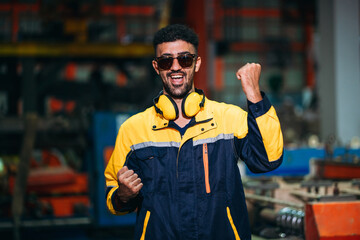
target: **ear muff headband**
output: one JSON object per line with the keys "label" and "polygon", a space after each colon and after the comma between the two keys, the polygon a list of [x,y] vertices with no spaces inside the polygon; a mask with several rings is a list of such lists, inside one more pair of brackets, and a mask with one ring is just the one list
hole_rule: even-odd
{"label": "ear muff headband", "polygon": [[156,112],[162,115],[165,119],[170,120],[175,120],[178,116],[179,111],[178,110],[176,103],[167,95],[163,94],[163,91],[160,92],[160,93],[153,101]]}
{"label": "ear muff headband", "polygon": [[[174,120],[178,117],[179,111],[175,102],[170,96],[163,94],[162,90],[157,97],[153,99],[153,104],[157,113],[161,114],[165,119],[170,120]],[[190,118],[196,115],[204,105],[205,100],[205,96],[202,90],[198,89],[195,89],[195,92],[188,93],[184,98],[182,102],[182,112],[184,116]]]}

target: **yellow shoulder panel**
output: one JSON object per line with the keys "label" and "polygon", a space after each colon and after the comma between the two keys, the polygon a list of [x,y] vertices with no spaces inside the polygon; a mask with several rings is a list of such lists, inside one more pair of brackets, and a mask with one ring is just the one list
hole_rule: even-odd
{"label": "yellow shoulder panel", "polygon": [[269,161],[274,161],[278,160],[281,156],[283,152],[283,137],[279,121],[275,110],[272,105],[268,112],[261,116],[256,119],[264,143],[265,149],[267,153]]}

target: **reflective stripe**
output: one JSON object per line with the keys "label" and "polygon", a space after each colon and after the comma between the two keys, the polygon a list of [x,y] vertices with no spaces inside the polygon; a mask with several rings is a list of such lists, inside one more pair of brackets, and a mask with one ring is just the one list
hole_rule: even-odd
{"label": "reflective stripe", "polygon": [[239,236],[236,228],[233,221],[230,211],[229,207],[227,207],[227,215],[232,228],[234,233],[235,237],[236,240],[241,240]]}
{"label": "reflective stripe", "polygon": [[151,142],[145,142],[133,145],[130,147],[133,151],[148,147],[175,147],[179,148],[180,144],[180,142],[155,142],[149,141]]}
{"label": "reflective stripe", "polygon": [[144,240],[145,238],[146,231],[148,223],[150,217],[150,213],[151,212],[147,211],[144,222],[142,235],[141,236],[140,240]]}
{"label": "reflective stripe", "polygon": [[208,152],[207,143],[204,143],[203,146],[203,161],[204,167],[205,181],[206,193],[210,193],[211,191],[209,181],[209,174],[208,157]]}
{"label": "reflective stripe", "polygon": [[232,133],[230,134],[220,134],[217,136],[213,138],[209,138],[197,140],[193,142],[193,146],[194,146],[206,143],[213,143],[219,140],[228,140],[234,138],[234,134]]}

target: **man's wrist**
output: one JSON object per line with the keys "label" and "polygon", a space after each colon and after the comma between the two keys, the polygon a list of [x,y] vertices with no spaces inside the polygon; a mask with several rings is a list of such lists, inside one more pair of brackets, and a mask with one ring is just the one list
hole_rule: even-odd
{"label": "man's wrist", "polygon": [[141,200],[140,194],[135,195],[137,196],[131,197],[130,197],[125,201],[122,200],[121,196],[117,195],[120,193],[118,193],[119,189],[116,189],[113,194],[111,198],[112,204],[114,209],[119,212],[130,212],[135,210],[138,205],[140,200]]}
{"label": "man's wrist", "polygon": [[124,205],[130,200],[124,201],[119,195],[119,189],[116,189],[114,193],[113,194],[113,204],[115,209],[120,209],[124,207]]}
{"label": "man's wrist", "polygon": [[255,92],[251,94],[247,94],[246,96],[248,101],[252,102],[250,103],[255,103],[260,102],[263,98],[261,92],[259,91],[260,92]]}

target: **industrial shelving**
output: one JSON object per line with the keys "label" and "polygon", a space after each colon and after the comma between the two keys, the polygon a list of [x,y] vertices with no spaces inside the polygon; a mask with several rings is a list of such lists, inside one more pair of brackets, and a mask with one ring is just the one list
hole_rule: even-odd
{"label": "industrial shelving", "polygon": [[[150,72],[153,53],[150,36],[157,30],[159,22],[157,1],[130,2],[126,1],[22,1],[1,1],[0,6],[0,57],[1,73],[0,94],[5,100],[1,103],[0,124],[0,160],[11,159],[14,172],[8,173],[13,176],[15,172],[28,174],[28,170],[19,168],[21,160],[22,143],[26,137],[26,119],[29,114],[35,114],[37,121],[36,134],[31,141],[35,143],[31,152],[55,149],[65,155],[68,150],[77,153],[81,162],[74,168],[71,177],[82,180],[78,184],[85,185],[80,192],[73,191],[77,187],[64,184],[62,188],[55,187],[56,191],[32,193],[31,203],[25,189],[21,189],[26,208],[19,222],[6,215],[10,212],[1,211],[0,222],[0,231],[7,231],[31,229],[76,226],[90,227],[98,224],[102,221],[98,212],[106,206],[98,206],[98,197],[106,193],[100,191],[104,182],[94,166],[97,161],[104,163],[103,154],[97,156],[92,148],[93,115],[98,111],[135,111],[147,104],[153,94],[154,73]],[[134,216],[114,219],[113,225],[128,225],[133,222]],[[11,197],[1,204],[11,210]],[[48,203],[54,205],[44,210]],[[65,204],[60,204],[59,199]]]}

